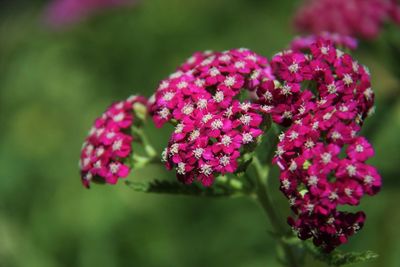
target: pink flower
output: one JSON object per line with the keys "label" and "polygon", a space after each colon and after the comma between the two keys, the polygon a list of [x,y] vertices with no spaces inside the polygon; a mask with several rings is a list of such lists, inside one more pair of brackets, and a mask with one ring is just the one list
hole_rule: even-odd
{"label": "pink flower", "polygon": [[301,31],[315,34],[319,34],[325,31],[368,39],[376,38],[385,22],[389,20],[391,14],[396,20],[396,7],[399,4],[392,4],[393,0],[307,0],[302,7],[298,10],[294,20],[296,28]]}
{"label": "pink flower", "polygon": [[111,8],[122,6],[132,6],[138,2],[135,0],[53,0],[47,8],[46,15],[46,19],[48,23],[52,26],[57,28],[73,24],[78,22],[100,11],[105,10]]}
{"label": "pink flower", "polygon": [[315,35],[301,36],[294,38],[292,42],[290,44],[290,49],[297,51],[308,50],[311,44],[316,42],[319,38],[323,38],[332,41],[335,46],[340,47],[346,48],[351,50],[355,50],[358,46],[358,42],[357,39],[353,38],[353,37],[336,33],[322,32],[321,34]]}
{"label": "pink flower", "polygon": [[235,173],[239,167],[239,158],[253,149],[258,137],[263,133],[262,126],[266,118],[258,105],[254,104],[251,98],[243,102],[239,101],[240,94],[247,92],[256,92],[263,81],[272,78],[267,60],[247,49],[234,49],[224,52],[210,52],[196,53],[190,58],[172,75],[161,83],[150,106],[151,113],[157,126],[162,126],[165,122],[170,122],[176,125],[165,153],[165,159],[167,168],[176,170],[178,179],[185,183],[200,182],[205,186],[209,186],[213,183],[214,177],[220,174]]}
{"label": "pink flower", "polygon": [[[364,120],[373,108],[374,97],[368,72],[349,55],[339,50],[328,40],[320,38],[295,54],[301,54],[307,59],[297,71],[302,76],[293,78],[285,69],[294,53],[285,52],[274,57],[271,62],[276,80],[272,82],[266,81],[259,87],[257,94],[259,105],[271,105],[270,112],[275,123],[289,127],[281,136],[273,162],[281,169],[280,179],[282,191],[288,199],[295,216],[289,219],[289,223],[302,239],[312,238],[315,244],[329,251],[346,242],[348,238],[362,227],[365,217],[363,213],[344,213],[337,210],[343,205],[358,205],[364,194],[374,195],[380,190],[381,179],[375,168],[365,163],[367,159],[373,156],[374,152],[372,147],[365,138],[358,135]],[[282,55],[286,56],[290,60],[283,60]],[[303,90],[293,90],[296,86]]]}
{"label": "pink flower", "polygon": [[371,145],[364,137],[358,137],[347,149],[347,153],[351,159],[352,159],[364,162],[365,161],[374,155],[374,151]]}
{"label": "pink flower", "polygon": [[110,106],[100,117],[96,119],[94,125],[90,131],[81,151],[80,164],[82,184],[89,189],[91,181],[111,184],[115,184],[119,178],[125,178],[129,173],[130,167],[127,163],[132,152],[131,146],[134,138],[129,132],[134,120],[134,105],[139,103],[145,106],[147,105],[147,100],[139,96],[132,96],[126,100],[118,102]]}

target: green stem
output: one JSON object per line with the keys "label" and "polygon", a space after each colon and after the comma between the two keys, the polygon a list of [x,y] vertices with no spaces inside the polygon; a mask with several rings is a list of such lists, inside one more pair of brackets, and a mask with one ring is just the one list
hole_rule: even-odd
{"label": "green stem", "polygon": [[132,127],[132,132],[138,136],[144,147],[146,154],[151,158],[155,158],[157,154],[156,150],[154,148],[147,137],[145,133],[140,129],[136,127]]}
{"label": "green stem", "polygon": [[256,170],[256,194],[258,201],[269,219],[274,230],[274,234],[279,237],[278,238],[279,245],[282,247],[284,254],[286,263],[288,267],[298,267],[301,265],[297,260],[295,253],[290,245],[284,242],[283,239],[286,235],[286,229],[281,223],[278,215],[274,208],[274,205],[269,195],[266,187],[269,171],[269,167],[263,167],[256,156],[253,159],[253,164]]}

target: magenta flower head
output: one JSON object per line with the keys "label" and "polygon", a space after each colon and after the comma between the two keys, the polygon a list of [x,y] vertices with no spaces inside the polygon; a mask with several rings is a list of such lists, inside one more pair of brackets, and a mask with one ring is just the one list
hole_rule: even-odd
{"label": "magenta flower head", "polygon": [[89,188],[91,181],[95,182],[113,184],[117,183],[118,179],[128,176],[130,169],[130,157],[132,153],[131,143],[136,140],[131,131],[131,126],[140,121],[140,115],[137,111],[142,111],[142,108],[147,106],[147,101],[144,97],[138,96],[133,96],[125,100],[112,104],[100,117],[96,119],[83,145],[79,164],[81,172],[81,176],[82,182],[85,187]]}
{"label": "magenta flower head", "polygon": [[338,33],[344,35],[348,35],[366,39],[371,39],[376,38],[385,22],[392,18],[396,19],[396,10],[400,6],[392,0],[307,0],[302,7],[298,10],[294,20],[296,28],[303,32],[318,34],[325,31]]}
{"label": "magenta flower head", "polygon": [[280,179],[282,191],[288,199],[295,216],[288,219],[289,223],[301,239],[312,238],[315,244],[328,251],[346,242],[348,238],[362,228],[366,216],[361,212],[353,213],[340,211],[339,207],[345,205],[357,206],[364,194],[375,195],[381,187],[381,179],[376,169],[365,162],[375,154],[371,144],[359,134],[365,118],[374,111],[374,95],[371,87],[369,71],[349,55],[337,49],[330,40],[319,38],[306,49],[299,51],[285,51],[272,58],[271,65],[276,78],[275,82],[265,81],[258,90],[260,104],[277,107],[270,110],[274,122],[288,128],[280,137],[274,161],[279,167],[281,171]]}
{"label": "magenta flower head", "polygon": [[257,90],[263,81],[272,79],[271,70],[266,59],[247,49],[235,49],[223,52],[212,52],[196,53],[190,58],[172,75],[161,83],[155,95],[150,108],[156,125],[160,127],[167,122],[171,122],[176,126],[164,154],[164,158],[168,169],[176,168],[178,179],[185,183],[191,183],[196,180],[200,181],[204,186],[210,186],[213,182],[216,175],[236,172],[239,167],[240,158],[254,148],[258,138],[265,130],[266,118],[261,107],[252,100]]}
{"label": "magenta flower head", "polygon": [[107,9],[123,6],[131,6],[137,3],[137,0],[52,0],[54,1],[48,5],[45,17],[46,15],[46,20],[51,26],[56,28],[70,25],[78,22],[94,14]]}
{"label": "magenta flower head", "polygon": [[335,46],[339,48],[343,48],[351,50],[353,50],[357,49],[358,45],[358,40],[350,36],[343,35],[336,33],[322,32],[321,34],[315,35],[301,36],[294,38],[290,44],[290,49],[294,51],[300,51],[309,49],[309,48],[313,42],[314,43],[320,38],[327,39],[325,40],[330,40]]}

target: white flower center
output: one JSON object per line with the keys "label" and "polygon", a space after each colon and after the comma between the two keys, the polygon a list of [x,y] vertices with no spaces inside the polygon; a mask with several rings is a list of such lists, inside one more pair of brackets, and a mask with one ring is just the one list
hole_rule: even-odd
{"label": "white flower center", "polygon": [[220,72],[217,68],[213,67],[214,68],[210,69],[210,76],[214,77],[220,74]]}
{"label": "white flower center", "polygon": [[117,140],[113,143],[112,148],[112,149],[114,152],[120,150],[122,146],[122,140],[120,139],[118,140]]}
{"label": "white flower center", "polygon": [[353,165],[348,165],[346,168],[347,171],[349,176],[354,176],[356,174],[356,170],[357,170],[355,166]]}
{"label": "white flower center", "polygon": [[364,95],[367,100],[371,100],[373,95],[373,92],[371,88],[367,88],[364,92]]}
{"label": "white flower center", "polygon": [[282,115],[282,117],[287,119],[291,119],[292,117],[293,116],[291,111],[284,111]]}
{"label": "white flower center", "polygon": [[161,154],[161,160],[162,162],[166,162],[167,160],[167,150],[169,149],[165,148],[164,149]]}
{"label": "white flower center", "polygon": [[339,197],[337,193],[335,192],[331,192],[328,198],[332,201],[338,199]]}
{"label": "white flower center", "polygon": [[342,135],[338,132],[336,131],[335,130],[332,134],[331,138],[334,140],[336,140],[341,139]]}
{"label": "white flower center", "polygon": [[174,133],[182,133],[182,132],[184,128],[184,124],[180,123],[177,125],[176,125]]}
{"label": "white flower center", "polygon": [[106,138],[109,139],[113,139],[111,138],[115,137],[116,133],[115,135],[115,132],[110,132],[106,134]]}
{"label": "white flower center", "polygon": [[99,160],[95,162],[94,167],[94,168],[99,169],[102,167],[102,164],[100,160]]}
{"label": "white flower center", "polygon": [[278,146],[276,152],[275,150],[275,155],[279,157],[280,156],[284,154],[285,152],[285,150],[280,146]]}
{"label": "white flower center", "polygon": [[84,158],[82,162],[83,163],[83,167],[86,168],[90,163],[90,158]]}
{"label": "white flower center", "polygon": [[285,95],[286,96],[290,95],[291,93],[292,95],[291,88],[292,90],[291,86],[290,86],[286,84],[282,86],[281,89],[281,94]]}
{"label": "white flower center", "polygon": [[236,81],[235,77],[229,76],[227,77],[226,78],[224,82],[225,86],[230,87],[232,87],[236,82]]}
{"label": "white flower center", "polygon": [[305,207],[307,211],[311,213],[314,209],[315,206],[312,204],[310,203],[305,206]]}
{"label": "white flower center", "polygon": [[227,155],[222,156],[219,160],[219,163],[223,166],[225,167],[226,166],[230,163],[230,157]]}
{"label": "white flower center", "polygon": [[193,130],[190,135],[189,140],[192,141],[196,140],[200,135],[200,131],[198,130]]}
{"label": "white flower center", "polygon": [[114,122],[120,122],[125,118],[125,114],[122,112],[119,113],[113,117]]}
{"label": "white flower center", "polygon": [[209,113],[205,115],[204,115],[202,119],[202,122],[205,123],[206,123],[213,118],[213,115]]}
{"label": "white flower center", "polygon": [[165,89],[169,87],[169,83],[166,81],[164,81],[160,84],[159,89],[160,90]]}
{"label": "white flower center", "polygon": [[257,57],[253,55],[249,55],[245,58],[248,60],[255,62],[257,61]]}
{"label": "white flower center", "polygon": [[217,129],[221,129],[223,126],[223,122],[219,119],[217,119],[211,123],[211,125],[212,129],[216,130]]}
{"label": "white flower center", "polygon": [[252,135],[249,133],[244,133],[242,137],[242,140],[244,144],[247,144],[253,142],[253,138],[254,139]]}
{"label": "white flower center", "polygon": [[163,108],[158,112],[159,116],[163,119],[166,119],[170,114],[170,112],[168,108],[165,107]]}
{"label": "white flower center", "polygon": [[175,143],[176,144],[172,144],[171,147],[169,151],[171,155],[174,155],[178,153],[179,151],[179,144]]}
{"label": "white flower center", "polygon": [[364,178],[364,184],[369,185],[371,185],[374,181],[374,177],[373,177],[370,175],[366,175]]}
{"label": "white flower center", "polygon": [[206,99],[202,98],[200,99],[199,99],[197,103],[197,107],[200,109],[203,109],[207,107],[207,103],[208,103]]}
{"label": "white flower center", "polygon": [[177,86],[179,89],[182,89],[187,87],[188,85],[188,83],[184,81],[182,81],[178,83]]}
{"label": "white flower center", "polygon": [[222,102],[224,99],[224,93],[221,91],[217,91],[213,97],[214,101],[218,103]]}
{"label": "white flower center", "polygon": [[352,196],[353,190],[350,188],[345,188],[344,191],[347,196],[350,197]]}
{"label": "white flower center", "polygon": [[243,122],[241,123],[247,126],[250,124],[251,120],[251,116],[249,115],[243,115],[240,117],[240,121]]}
{"label": "white flower center", "polygon": [[119,170],[120,166],[119,165],[115,163],[112,163],[109,165],[110,171],[112,174],[116,174]]}
{"label": "white flower center", "polygon": [[357,145],[355,150],[357,150],[355,151],[360,153],[364,151],[364,147],[361,145],[359,144]]}
{"label": "white flower center", "polygon": [[299,69],[299,65],[296,63],[294,63],[288,67],[289,71],[292,73],[297,73]]}
{"label": "white flower center", "polygon": [[292,173],[293,172],[298,169],[296,168],[298,167],[296,162],[294,161],[296,160],[292,160],[290,164],[289,169]]}
{"label": "white flower center", "polygon": [[232,58],[228,55],[223,55],[219,57],[219,60],[225,62],[232,60],[230,59]]}
{"label": "white flower center", "polygon": [[335,218],[334,217],[330,217],[327,221],[327,224],[333,224],[335,222]]}
{"label": "white flower center", "polygon": [[305,147],[309,149],[313,148],[315,145],[315,143],[311,140],[310,139],[305,142]]}
{"label": "white flower center", "polygon": [[332,155],[330,153],[326,152],[322,154],[321,157],[323,163],[326,164],[330,163],[332,158]]}
{"label": "white flower center", "polygon": [[224,116],[228,118],[230,118],[233,114],[232,107],[228,107],[224,113]]}
{"label": "white flower center", "polygon": [[194,110],[194,109],[193,105],[189,104],[185,105],[182,109],[182,112],[186,115],[190,115]]}
{"label": "white flower center", "polygon": [[242,102],[244,103],[240,103],[239,105],[241,109],[242,110],[246,112],[250,109],[248,108],[251,108],[251,103],[247,102]]}
{"label": "white flower center", "polygon": [[168,101],[172,100],[172,99],[175,95],[175,93],[173,92],[167,92],[163,95],[163,99],[166,101]]}
{"label": "white flower center", "polygon": [[226,135],[224,135],[221,139],[221,143],[225,146],[229,146],[232,142],[232,140],[230,136]]}
{"label": "white flower center", "polygon": [[235,68],[240,69],[240,68],[244,68],[245,67],[245,63],[243,61],[239,61],[234,64]]}
{"label": "white flower center", "polygon": [[271,111],[273,107],[269,105],[265,105],[261,106],[261,109],[265,112],[270,112]]}
{"label": "white flower center", "polygon": [[292,141],[298,138],[299,134],[295,131],[292,131],[289,136],[289,139]]}
{"label": "white flower center", "polygon": [[96,156],[99,157],[103,155],[105,151],[106,150],[102,147],[99,147],[96,152]]}
{"label": "white flower center", "polygon": [[183,175],[187,172],[186,171],[185,168],[186,164],[182,162],[181,162],[179,163],[178,164],[178,165],[176,169],[178,174]]}
{"label": "white flower center", "polygon": [[266,91],[264,94],[265,99],[269,101],[272,101],[273,100],[273,96],[271,92],[270,91]]}
{"label": "white flower center", "polygon": [[335,94],[337,92],[337,88],[335,84],[333,83],[332,83],[328,85],[327,88],[329,93],[331,94]]}
{"label": "white flower center", "polygon": [[195,84],[197,87],[203,87],[205,83],[206,82],[202,79],[196,79]]}
{"label": "white flower center", "polygon": [[199,159],[201,158],[204,151],[204,149],[202,148],[195,148],[193,152],[195,157],[197,158],[195,159]]}
{"label": "white flower center", "polygon": [[353,80],[350,74],[345,74],[343,78],[343,83],[344,81],[345,85],[349,86],[350,85],[353,83]]}
{"label": "white flower center", "polygon": [[203,175],[208,176],[212,174],[213,170],[212,171],[212,166],[208,164],[203,164],[200,168],[200,173],[205,174]]}
{"label": "white flower center", "polygon": [[309,177],[307,183],[308,181],[308,185],[310,186],[314,186],[317,185],[318,181],[318,177],[314,175],[313,175]]}
{"label": "white flower center", "polygon": [[284,179],[283,181],[282,179],[282,187],[286,190],[288,190],[290,187],[291,183],[288,179]]}

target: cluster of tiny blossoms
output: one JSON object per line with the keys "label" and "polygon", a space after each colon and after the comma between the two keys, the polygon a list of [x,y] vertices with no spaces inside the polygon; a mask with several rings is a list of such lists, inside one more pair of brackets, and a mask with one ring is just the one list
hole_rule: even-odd
{"label": "cluster of tiny blossoms", "polygon": [[339,48],[343,48],[351,50],[357,49],[358,45],[358,41],[353,37],[336,33],[323,32],[317,35],[299,36],[293,39],[290,45],[290,49],[294,51],[298,51],[307,50],[314,43],[320,38],[328,39],[328,40],[332,41],[335,46]]}
{"label": "cluster of tiny blossoms", "polygon": [[[156,125],[160,127],[166,122],[173,122],[176,126],[167,147],[163,154],[168,169],[176,168],[178,179],[185,183],[191,183],[196,180],[200,181],[204,186],[210,186],[213,182],[216,174],[234,173],[238,170],[240,157],[252,148],[263,131],[265,117],[260,106],[250,101],[262,82],[271,78],[270,68],[266,59],[247,49],[236,49],[223,52],[212,52],[196,53],[190,58],[172,75],[161,83],[154,97],[153,102],[150,108]],[[241,97],[248,100],[241,101]]]}
{"label": "cluster of tiny blossoms", "polygon": [[301,8],[297,12],[295,19],[295,25],[300,31],[318,34],[324,31],[334,32],[346,35],[354,36],[367,39],[371,39],[376,38],[385,22],[391,18],[391,19],[400,24],[400,4],[394,0],[306,0]]}
{"label": "cluster of tiny blossoms", "polygon": [[364,194],[375,195],[381,186],[381,179],[376,169],[364,162],[374,154],[373,148],[366,139],[358,135],[364,120],[373,110],[374,95],[371,89],[370,76],[366,68],[354,60],[351,56],[336,49],[332,42],[322,38],[310,45],[307,53],[290,51],[286,51],[275,56],[270,63],[277,80],[263,82],[257,93],[262,104],[271,106],[270,112],[275,123],[290,127],[280,136],[274,161],[281,170],[280,180],[282,192],[286,195],[297,218],[289,218],[289,223],[302,239],[313,238],[314,243],[328,251],[347,241],[347,238],[356,232],[363,226],[365,216],[363,212],[351,213],[338,211],[339,205],[357,205]]}
{"label": "cluster of tiny blossoms", "polygon": [[147,101],[144,97],[136,96],[132,96],[125,100],[112,104],[100,117],[96,119],[83,145],[79,164],[81,172],[81,179],[84,186],[89,188],[91,181],[111,184],[115,184],[119,178],[124,178],[129,174],[130,168],[126,162],[132,151],[131,146],[133,139],[131,132],[131,127],[134,122],[134,114],[133,110],[135,104],[140,103],[147,106]]}
{"label": "cluster of tiny blossoms", "polygon": [[137,4],[138,0],[54,0],[46,7],[45,16],[46,22],[51,26],[56,28],[61,27],[67,26],[78,22],[96,13],[117,7],[124,6],[132,6]]}

